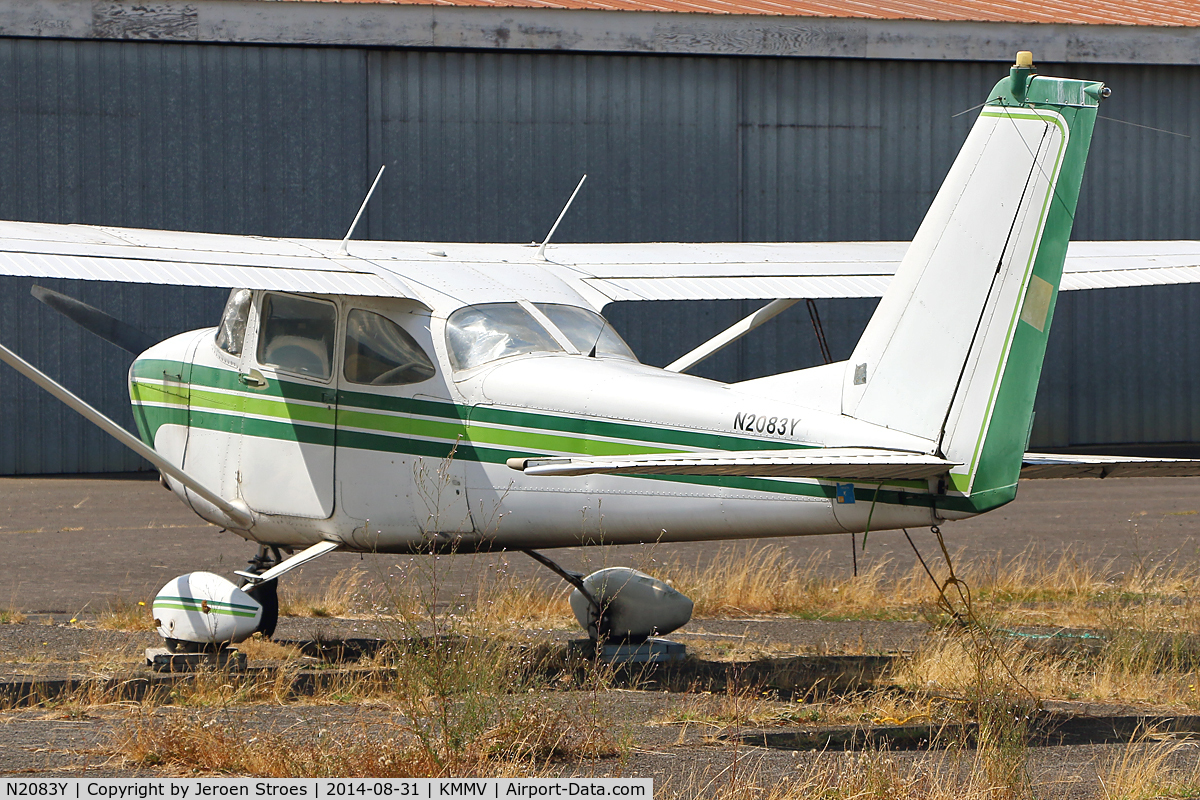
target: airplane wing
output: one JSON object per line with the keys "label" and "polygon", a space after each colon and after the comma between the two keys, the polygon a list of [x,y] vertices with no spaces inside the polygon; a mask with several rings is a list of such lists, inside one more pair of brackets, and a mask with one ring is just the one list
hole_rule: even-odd
{"label": "airplane wing", "polygon": [[[324,294],[428,298],[430,291],[469,303],[502,299],[506,290],[519,293],[549,271],[567,283],[598,308],[619,300],[678,300],[881,297],[909,244],[903,242],[561,244],[548,247],[549,262],[535,259],[536,248],[519,244],[494,244],[351,241],[348,255],[337,254],[339,241],[276,238],[74,225],[0,221],[0,275],[291,291]],[[1200,241],[1072,242],[1068,251],[1062,288],[1068,290],[1200,282]]]}
{"label": "airplane wing", "polygon": [[[565,278],[569,270],[579,273],[577,279],[607,297],[610,301],[881,297],[907,249],[908,242],[815,242],[764,244],[645,244],[563,245],[552,248],[554,260]],[[1200,282],[1200,241],[1117,241],[1109,242],[1070,242],[1061,287],[1062,291]]]}
{"label": "airplane wing", "polygon": [[1165,458],[1152,458],[1094,455],[1066,455],[1026,453],[1020,475],[1026,479],[1054,478],[1157,477],[1185,477],[1200,476],[1200,460]]}
{"label": "airplane wing", "polygon": [[255,237],[4,221],[0,223],[0,275],[234,288],[272,289],[314,293],[412,297],[414,292],[400,280],[354,258],[332,256],[339,243],[329,242],[324,252],[313,242]]}
{"label": "airplane wing", "polygon": [[944,474],[958,463],[923,454],[870,448],[810,448],[764,451],[697,452],[653,455],[595,457],[537,457],[508,459],[507,466],[532,476],[575,476],[593,474],[740,476],[769,477],[795,477],[864,482],[876,482],[892,480],[920,480]]}

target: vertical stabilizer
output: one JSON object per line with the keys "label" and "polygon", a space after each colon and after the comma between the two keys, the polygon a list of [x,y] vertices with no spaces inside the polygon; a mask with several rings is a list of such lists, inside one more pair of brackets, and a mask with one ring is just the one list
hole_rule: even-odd
{"label": "vertical stabilizer", "polygon": [[984,510],[1012,500],[1031,421],[1032,408],[1098,103],[1107,90],[1100,83],[1034,76],[1028,54],[1023,52],[1008,77],[997,83],[922,223],[894,279],[846,366],[842,396],[843,414],[929,439],[932,451],[963,464],[951,477],[951,490],[968,510]]}

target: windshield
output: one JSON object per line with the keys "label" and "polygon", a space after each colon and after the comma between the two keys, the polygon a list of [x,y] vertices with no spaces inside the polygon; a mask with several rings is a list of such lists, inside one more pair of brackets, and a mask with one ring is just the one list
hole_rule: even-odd
{"label": "windshield", "polygon": [[636,356],[619,335],[603,317],[590,310],[574,306],[558,304],[539,303],[533,305],[551,321],[582,354],[603,357],[613,357],[636,361]]}
{"label": "windshield", "polygon": [[235,356],[241,355],[252,298],[252,292],[248,289],[233,289],[229,296],[216,335],[216,343],[223,351]]}
{"label": "windshield", "polygon": [[450,359],[455,370],[464,370],[502,358],[515,355],[538,352],[562,352],[561,348],[550,333],[527,312],[516,303],[496,303],[463,308],[451,315],[447,321],[446,335]]}

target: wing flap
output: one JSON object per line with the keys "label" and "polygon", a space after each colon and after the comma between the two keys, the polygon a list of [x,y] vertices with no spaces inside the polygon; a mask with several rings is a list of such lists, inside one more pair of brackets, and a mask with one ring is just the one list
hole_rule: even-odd
{"label": "wing flap", "polygon": [[1165,458],[1152,458],[1094,455],[1069,455],[1026,453],[1020,475],[1024,479],[1130,477],[1187,477],[1200,476],[1200,460]]}
{"label": "wing flap", "polygon": [[599,474],[783,477],[868,482],[895,480],[921,480],[940,475],[959,464],[925,454],[868,448],[811,448],[768,451],[712,451],[651,455],[595,457],[581,456],[514,458],[508,460],[508,466],[532,476],[557,477]]}

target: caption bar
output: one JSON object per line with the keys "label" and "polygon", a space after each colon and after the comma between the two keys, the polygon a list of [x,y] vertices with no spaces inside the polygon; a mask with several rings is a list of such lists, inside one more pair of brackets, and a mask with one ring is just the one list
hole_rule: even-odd
{"label": "caption bar", "polygon": [[445,798],[449,800],[468,798],[550,798],[597,797],[653,798],[653,779],[619,778],[581,779],[577,778],[371,779],[340,780],[332,779],[188,779],[172,778],[150,779],[65,779],[53,780],[5,780],[2,798],[65,798],[69,800],[148,800],[155,798],[194,800],[201,798],[300,798],[304,800],[322,800],[338,798]]}

